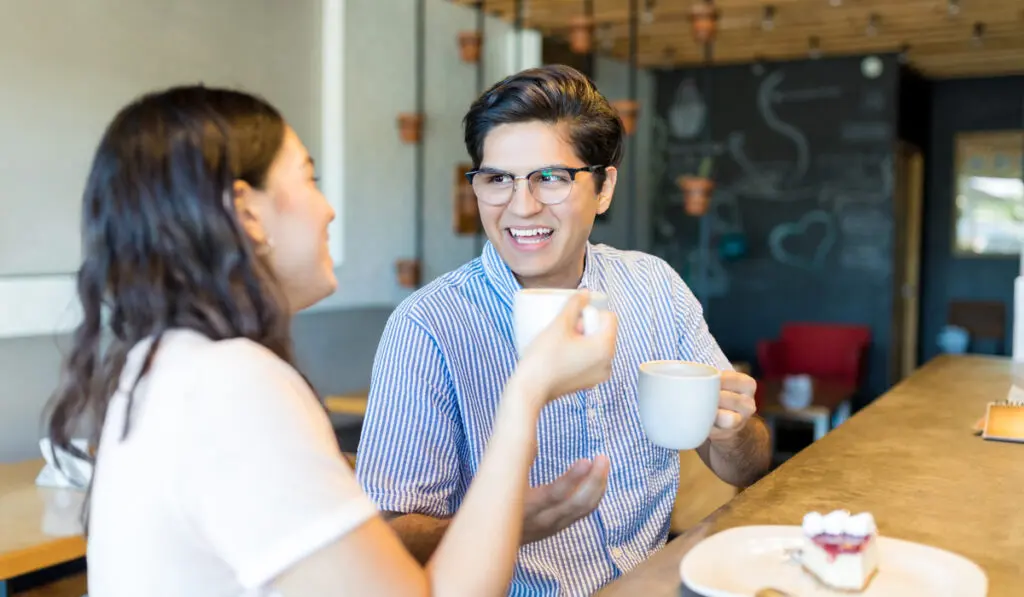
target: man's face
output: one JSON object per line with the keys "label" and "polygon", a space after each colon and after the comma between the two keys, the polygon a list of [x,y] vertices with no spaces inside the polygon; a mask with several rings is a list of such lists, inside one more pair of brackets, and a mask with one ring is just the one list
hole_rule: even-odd
{"label": "man's face", "polygon": [[[615,168],[606,168],[606,179],[602,189],[595,189],[594,173],[583,171],[576,174],[563,201],[554,205],[543,203],[561,183],[544,170],[605,165],[584,163],[577,155],[568,137],[568,124],[551,124],[539,121],[498,125],[485,138],[480,169],[515,176],[525,176],[538,171],[534,193],[526,180],[517,180],[509,201],[501,206],[478,200],[483,229],[501,257],[525,287],[576,287],[581,276],[585,249],[596,215],[607,210],[611,202],[616,176]],[[507,185],[508,176],[494,183]]]}

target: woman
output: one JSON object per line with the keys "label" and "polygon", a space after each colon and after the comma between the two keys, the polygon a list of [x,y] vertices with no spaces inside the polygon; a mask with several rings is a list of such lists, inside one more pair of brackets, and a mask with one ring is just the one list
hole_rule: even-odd
{"label": "woman", "polygon": [[[339,452],[329,421],[307,382],[294,368],[289,327],[291,314],[331,294],[336,284],[327,243],[327,225],[335,215],[316,185],[313,162],[297,136],[271,105],[245,93],[199,87],[180,87],[143,97],[124,108],[108,127],[98,147],[84,196],[84,260],[77,278],[84,313],[51,414],[50,435],[55,444],[71,451],[69,437],[91,421],[104,421],[92,439],[99,449],[88,511],[90,597],[242,595],[499,595],[508,585],[521,530],[522,498],[536,447],[536,421],[548,400],[604,381],[610,373],[616,333],[615,316],[606,313],[601,333],[584,337],[576,329],[586,298],[580,294],[531,347],[506,385],[485,460],[441,546],[424,570],[415,563],[360,489]],[[114,336],[108,346],[103,336],[106,323]]]}

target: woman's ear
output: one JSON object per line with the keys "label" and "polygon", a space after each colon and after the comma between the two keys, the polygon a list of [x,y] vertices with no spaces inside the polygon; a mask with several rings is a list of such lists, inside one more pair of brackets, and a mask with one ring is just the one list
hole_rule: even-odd
{"label": "woman's ear", "polygon": [[236,213],[242,226],[256,247],[267,245],[267,235],[260,217],[257,193],[246,181],[236,180],[233,186],[233,200]]}
{"label": "woman's ear", "polygon": [[597,214],[603,214],[608,210],[612,201],[617,179],[617,168],[613,167],[609,167],[605,169],[605,179],[601,189],[598,190],[598,199]]}

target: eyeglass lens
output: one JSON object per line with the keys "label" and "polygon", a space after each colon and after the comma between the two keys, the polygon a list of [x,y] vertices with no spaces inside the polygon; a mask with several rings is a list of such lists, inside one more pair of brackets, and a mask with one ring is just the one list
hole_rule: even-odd
{"label": "eyeglass lens", "polygon": [[[527,180],[529,193],[538,201],[548,205],[560,203],[568,197],[573,184],[573,179],[569,171],[555,168],[541,170],[531,173]],[[474,175],[472,183],[473,189],[480,201],[493,205],[503,205],[511,200],[516,180],[511,174],[498,172],[481,172]]]}

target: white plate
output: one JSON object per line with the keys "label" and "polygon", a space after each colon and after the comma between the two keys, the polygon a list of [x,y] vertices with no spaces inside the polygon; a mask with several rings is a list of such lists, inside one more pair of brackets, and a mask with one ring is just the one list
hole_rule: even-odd
{"label": "white plate", "polygon": [[[803,535],[800,526],[746,526],[729,529],[708,537],[687,553],[680,564],[681,579],[690,589],[706,597],[750,597],[759,589],[770,587],[786,591],[798,597],[836,597],[839,593],[824,588],[786,554],[786,549],[800,548]],[[879,571],[866,590],[858,595],[862,597],[904,597],[912,595],[926,595],[930,597],[985,597],[987,593],[987,577],[980,567],[964,557],[929,546],[883,536],[879,537]]]}

